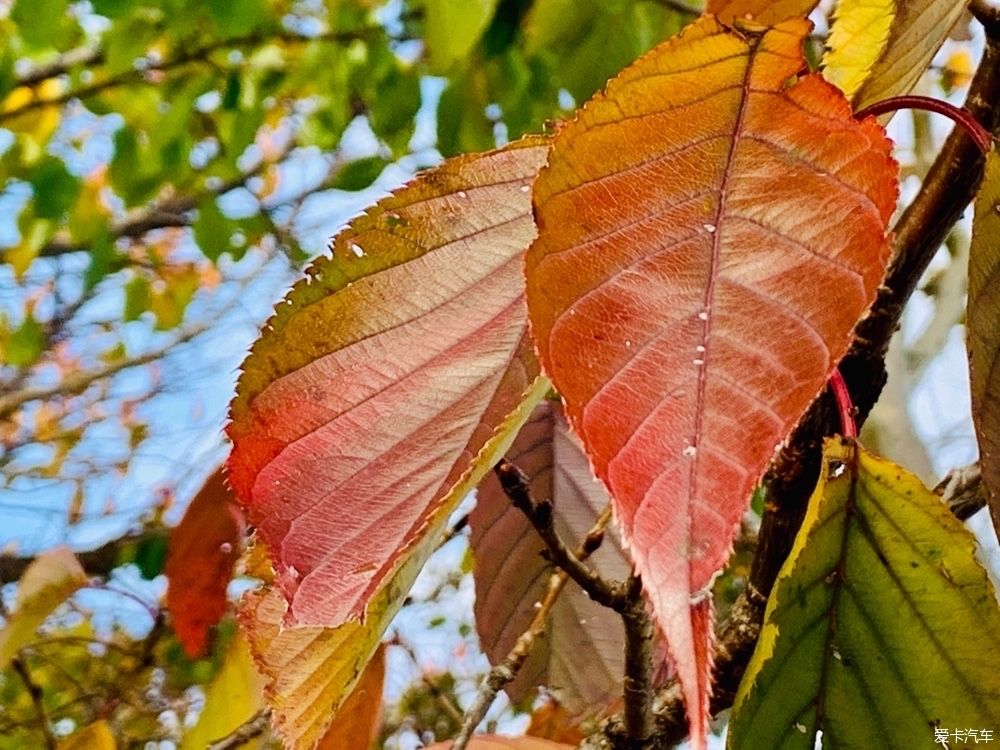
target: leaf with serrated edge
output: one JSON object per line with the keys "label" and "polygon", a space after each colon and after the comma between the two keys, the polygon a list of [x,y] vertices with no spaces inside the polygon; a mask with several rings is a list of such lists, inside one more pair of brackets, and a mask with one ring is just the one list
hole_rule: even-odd
{"label": "leaf with serrated edge", "polygon": [[363,621],[350,620],[336,627],[282,627],[288,606],[279,589],[269,587],[245,595],[238,611],[240,623],[246,634],[258,667],[267,680],[266,693],[276,728],[294,747],[306,749],[313,747],[325,733],[339,708],[350,693],[376,649],[385,630],[400,608],[417,575],[442,538],[450,515],[460,501],[508,449],[516,434],[549,389],[548,381],[539,377],[524,397],[520,405],[504,420],[484,446],[468,471],[428,518],[426,530],[398,561],[393,573],[383,581],[368,604]]}
{"label": "leaf with serrated edge", "polygon": [[971,391],[974,421],[979,442],[982,477],[987,488],[990,508],[995,528],[1000,529],[1000,155],[995,148],[988,158],[983,184],[976,201],[972,243],[970,250],[966,325],[969,351]]}
{"label": "leaf with serrated edge", "polygon": [[355,750],[372,748],[377,737],[382,711],[382,697],[385,678],[385,645],[381,643],[350,694],[338,711],[325,735],[318,744],[318,750]]}
{"label": "leaf with serrated edge", "polygon": [[0,670],[5,669],[18,651],[33,640],[36,632],[50,614],[72,594],[87,583],[87,576],[74,554],[66,547],[57,547],[43,553],[30,563],[19,580],[17,597],[14,611],[0,631]]}
{"label": "leaf with serrated edge", "polygon": [[840,0],[836,8],[823,61],[823,75],[851,98],[857,110],[886,99],[911,92],[967,5],[966,0]]}
{"label": "leaf with serrated edge", "polygon": [[[820,478],[794,546],[780,573],[767,606],[764,628],[738,692],[729,732],[729,750],[813,750],[816,731],[822,731],[824,748],[934,748],[934,728],[1000,727],[1000,673],[987,654],[1000,652],[1000,612],[991,583],[975,558],[976,540],[939,498],[909,472],[842,439],[827,440]],[[856,455],[858,463],[856,480],[847,466]]]}
{"label": "leaf with serrated edge", "polygon": [[847,349],[854,326],[873,300],[890,251],[885,227],[895,205],[897,171],[885,133],[875,120],[855,121],[845,98],[817,74],[803,74],[802,42],[811,25],[804,19],[789,20],[759,35],[732,32],[706,16],[623,71],[556,135],[548,164],[535,182],[534,197],[539,236],[526,256],[528,314],[543,367],[566,402],[569,420],[614,499],[616,514],[675,661],[688,706],[694,747],[704,747],[708,710],[712,617],[709,586],[724,562],[756,481]]}
{"label": "leaf with serrated edge", "polygon": [[[468,750],[572,750],[573,746],[535,737],[509,737],[481,735],[472,738],[467,746]],[[425,750],[450,750],[453,743],[449,742],[439,743],[429,746]]]}
{"label": "leaf with serrated edge", "polygon": [[[519,635],[528,628],[535,614],[534,604],[543,599],[552,567],[541,555],[545,546],[522,512],[513,506],[494,474],[488,475],[477,492],[477,504],[469,516],[476,594],[475,619],[483,651],[494,665],[509,653]],[[573,716],[595,715],[621,697],[621,682],[624,671],[624,634],[620,616],[592,601],[579,587],[571,586],[554,604],[551,624],[514,680],[504,688],[515,703],[527,698],[536,685],[544,685]],[[592,527],[610,499],[601,484],[595,480],[578,440],[570,433],[559,405],[547,400],[540,405],[515,440],[506,456],[528,475],[534,498],[552,500],[556,530],[574,547]],[[615,533],[609,529],[601,546],[589,562],[605,580],[623,580],[632,568]]]}
{"label": "leaf with serrated edge", "polygon": [[425,173],[357,219],[334,240],[332,258],[318,259],[279,307],[247,359],[232,406],[230,478],[237,495],[273,557],[280,587],[290,603],[287,624],[334,626],[363,616],[368,602],[430,526],[433,518],[500,421],[517,406],[538,369],[527,338],[521,269],[523,251],[535,235],[530,206],[530,186],[547,153],[546,140],[533,137],[500,150],[452,159]]}
{"label": "leaf with serrated edge", "polygon": [[794,18],[808,16],[818,4],[818,0],[707,0],[704,12],[717,16],[724,24],[731,25],[735,22],[746,21],[762,25],[772,25]]}

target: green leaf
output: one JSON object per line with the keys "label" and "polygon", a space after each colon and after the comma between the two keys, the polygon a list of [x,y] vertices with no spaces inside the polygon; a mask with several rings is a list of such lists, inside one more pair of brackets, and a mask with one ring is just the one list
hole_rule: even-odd
{"label": "green leaf", "polygon": [[10,14],[11,20],[18,25],[20,34],[29,44],[39,47],[54,45],[54,37],[59,29],[68,5],[68,0],[17,0]]}
{"label": "green leaf", "polygon": [[390,162],[380,157],[369,157],[350,162],[341,169],[332,185],[334,189],[353,191],[361,190],[371,185],[378,177]]}
{"label": "green leaf", "polygon": [[92,289],[110,273],[115,254],[114,242],[105,228],[92,241],[90,252],[90,263],[84,276],[84,285],[87,290]]}
{"label": "green leaf", "polygon": [[135,276],[128,281],[124,287],[125,300],[123,317],[125,322],[133,321],[139,318],[143,313],[149,309],[151,301],[151,290],[149,281],[143,276]]}
{"label": "green leaf", "polygon": [[20,326],[12,332],[5,342],[3,348],[0,352],[0,359],[5,364],[17,367],[29,367],[39,359],[46,347],[45,331],[32,314],[28,313]]}
{"label": "green leaf", "polygon": [[481,70],[470,70],[465,76],[453,79],[447,88],[442,92],[437,109],[437,124],[438,148],[443,155],[448,156],[461,153],[482,151],[494,147],[496,140],[493,132],[494,124],[486,117],[485,110],[488,103],[484,76]]}
{"label": "green leaf", "polygon": [[225,37],[244,36],[263,24],[268,19],[268,10],[263,0],[206,0],[205,5],[221,34]]}
{"label": "green leaf", "polygon": [[231,221],[224,216],[218,206],[214,196],[210,196],[199,205],[197,218],[192,227],[195,240],[205,256],[216,262],[222,254],[231,250],[230,241],[233,226]]}
{"label": "green leaf", "polygon": [[426,0],[425,5],[426,20],[425,29],[425,40],[430,53],[432,72],[446,72],[455,63],[466,56],[476,44],[492,18],[499,0]]}
{"label": "green leaf", "polygon": [[1000,612],[993,587],[975,557],[975,538],[915,476],[843,439],[827,440],[820,480],[791,553],[781,571],[766,612],[764,628],[737,695],[729,733],[729,750],[813,750],[816,732],[822,731],[824,749],[877,748],[906,750],[935,747],[934,728],[1000,728],[1000,672],[990,654],[1000,653]]}
{"label": "green leaf", "polygon": [[132,561],[138,568],[143,578],[147,580],[152,580],[163,572],[168,550],[168,538],[166,534],[155,534],[142,539],[138,544]]}
{"label": "green leaf", "polygon": [[80,191],[81,184],[78,178],[69,173],[63,161],[54,157],[45,156],[31,172],[28,179],[33,188],[35,212],[37,218],[59,220],[72,207]]}

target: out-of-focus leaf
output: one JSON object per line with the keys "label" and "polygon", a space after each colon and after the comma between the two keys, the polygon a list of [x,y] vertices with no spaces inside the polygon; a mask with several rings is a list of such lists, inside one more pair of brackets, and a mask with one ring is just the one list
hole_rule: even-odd
{"label": "out-of-focus leaf", "polygon": [[44,329],[29,310],[19,327],[14,330],[4,339],[0,341],[0,363],[17,367],[28,367],[35,363],[44,352],[46,345],[46,338]]}
{"label": "out-of-focus leaf", "polygon": [[205,690],[205,702],[197,724],[184,734],[180,746],[181,750],[202,750],[215,741],[228,735],[253,717],[263,706],[264,680],[255,668],[247,642],[241,635],[237,635],[230,646],[221,667]]}
{"label": "out-of-focus leaf", "polygon": [[17,30],[27,43],[39,47],[54,46],[56,41],[54,38],[65,16],[69,0],[15,0],[13,8],[10,12],[10,18],[17,26]]}
{"label": "out-of-focus leaf", "polygon": [[363,615],[367,602],[422,539],[430,519],[459,501],[458,481],[475,483],[492,464],[476,456],[488,445],[511,436],[493,435],[506,416],[520,405],[538,370],[527,337],[520,266],[524,249],[534,235],[528,191],[548,148],[543,140],[535,138],[492,153],[457,158],[425,174],[354,221],[333,243],[333,256],[320,259],[290,293],[245,361],[232,408],[230,478],[237,495],[275,559],[279,584],[291,603],[289,622],[332,626]]}
{"label": "out-of-focus leaf", "polygon": [[818,4],[818,0],[707,0],[704,12],[718,16],[719,20],[728,25],[738,21],[747,20],[762,26],[773,25],[792,18],[808,16]]}
{"label": "out-of-focus leaf", "polygon": [[351,693],[338,711],[325,735],[318,743],[317,750],[367,750],[372,747],[378,734],[382,711],[382,696],[385,677],[385,647],[383,643],[377,649]]}
{"label": "out-of-focus leaf", "polygon": [[63,161],[53,157],[45,157],[31,172],[29,180],[34,192],[34,205],[35,215],[43,219],[60,220],[73,204],[80,191],[80,180],[69,173]]}
{"label": "out-of-focus leaf", "polygon": [[[467,746],[468,750],[572,750],[573,746],[535,737],[504,737],[496,735],[478,735],[473,737]],[[430,745],[426,750],[451,750],[451,741]]]}
{"label": "out-of-focus leaf", "polygon": [[474,69],[459,77],[453,78],[440,97],[437,110],[437,126],[438,148],[446,156],[492,148],[496,142],[493,130],[494,124],[486,117],[485,110],[487,106],[485,80],[482,71]]}
{"label": "out-of-focus leaf", "polygon": [[840,88],[852,101],[857,111],[881,100],[908,93],[917,82],[967,5],[966,0],[840,0],[836,8],[823,61],[825,77]]}
{"label": "out-of-focus leaf", "polygon": [[0,631],[0,670],[5,669],[18,651],[32,641],[38,628],[52,612],[72,594],[87,583],[87,576],[72,552],[67,547],[57,547],[41,554],[29,565],[19,581],[15,610]]}
{"label": "out-of-focus leaf", "polygon": [[583,740],[586,736],[575,719],[571,716],[567,710],[554,700],[550,700],[532,713],[530,725],[525,732],[526,735],[560,742],[569,743],[575,746]]}
{"label": "out-of-focus leaf", "polygon": [[102,719],[92,723],[60,742],[56,750],[116,750],[117,744],[108,722]]}
{"label": "out-of-focus leaf", "polygon": [[934,728],[1000,727],[1000,672],[986,655],[1000,651],[1000,612],[992,585],[976,558],[976,540],[940,499],[909,472],[842,439],[827,440],[819,481],[793,548],[780,573],[768,603],[764,627],[738,693],[729,731],[730,750],[812,750],[820,730],[824,748],[880,748],[904,750],[935,747]]}
{"label": "out-of-focus leaf", "polygon": [[989,502],[995,528],[1000,529],[1000,155],[995,148],[988,158],[983,184],[976,201],[972,245],[970,250],[966,326],[970,359],[970,374],[973,415],[979,443],[982,475],[989,494]]}
{"label": "out-of-focus leaf", "polygon": [[350,191],[357,191],[368,187],[374,182],[390,162],[380,157],[368,157],[349,162],[340,170],[331,186],[332,188]]}
{"label": "out-of-focus leaf", "polygon": [[802,44],[810,23],[796,18],[759,34],[732,32],[708,15],[625,70],[557,133],[549,160],[534,188],[539,237],[526,256],[527,296],[532,332],[543,366],[567,404],[567,416],[612,495],[625,538],[670,648],[687,699],[694,748],[704,747],[708,707],[712,621],[710,584],[729,554],[733,538],[757,480],[849,346],[854,326],[875,297],[890,251],[886,225],[897,201],[896,168],[887,136],[875,121],[855,122],[846,98],[817,74],[803,74]]}
{"label": "out-of-focus leaf", "polygon": [[[475,620],[483,650],[494,665],[504,658],[535,616],[534,603],[543,600],[552,568],[542,556],[545,545],[524,516],[507,497],[492,473],[479,488],[476,507],[470,515],[471,547],[475,556],[474,577],[476,588]],[[552,611],[550,626],[513,682],[504,687],[514,702],[521,701],[538,685],[545,685],[573,715],[598,715],[620,697],[624,662],[624,634],[620,615],[593,602],[582,590],[573,585],[558,600]],[[552,499],[556,529],[573,547],[583,539],[610,500],[602,485],[593,478],[587,459],[556,404],[542,402],[509,449],[507,457],[529,475],[534,497]],[[623,580],[632,569],[615,533],[608,531],[603,544],[591,559],[596,570],[607,580]]]}
{"label": "out-of-focus leaf", "polygon": [[232,576],[233,567],[239,554],[242,526],[239,511],[220,469],[211,475],[189,505],[182,520],[170,535],[165,567],[168,583],[166,599],[174,630],[189,656],[194,659],[204,654],[209,643],[209,633],[225,613],[227,604],[227,588]]}
{"label": "out-of-focus leaf", "polygon": [[199,204],[198,211],[198,217],[192,227],[195,240],[205,256],[214,261],[218,260],[222,253],[231,251],[230,240],[233,228],[232,222],[223,215],[214,196],[210,196]]}
{"label": "out-of-focus leaf", "polygon": [[151,534],[140,541],[136,547],[134,556],[132,560],[145,580],[152,580],[164,572],[168,549],[168,537],[164,534]]}
{"label": "out-of-focus leaf", "polygon": [[439,73],[447,72],[455,62],[467,56],[478,41],[493,16],[499,0],[425,0],[425,40],[428,47],[432,63],[432,70]]}
{"label": "out-of-focus leaf", "polygon": [[136,275],[124,285],[124,304],[123,321],[129,322],[137,319],[150,308],[151,298],[151,292],[149,280],[141,275]]}
{"label": "out-of-focus leaf", "polygon": [[223,37],[239,37],[244,36],[263,24],[268,18],[268,8],[264,0],[241,0],[237,2],[230,0],[205,0],[205,5]]}

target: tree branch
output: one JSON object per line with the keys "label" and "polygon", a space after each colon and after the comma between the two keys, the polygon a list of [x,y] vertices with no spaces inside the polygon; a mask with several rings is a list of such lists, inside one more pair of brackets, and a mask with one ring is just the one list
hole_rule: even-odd
{"label": "tree branch", "polygon": [[[549,613],[563,589],[569,577],[565,570],[560,569],[550,576],[545,598],[539,605],[531,624],[518,638],[514,646],[504,659],[492,668],[482,682],[472,703],[466,711],[464,722],[454,740],[451,750],[465,750],[476,728],[482,721],[500,690],[514,679],[526,661],[536,641],[544,632]],[[584,560],[599,547],[604,537],[604,531],[611,518],[610,505],[605,508],[574,554],[580,560]]]}
{"label": "tree branch", "polygon": [[632,574],[625,585],[626,605],[622,613],[625,633],[625,671],[623,683],[624,729],[629,747],[635,750],[644,750],[648,745],[654,729],[652,708],[653,698],[652,671],[652,650],[653,626],[643,595],[640,577]]}
{"label": "tree branch", "polygon": [[[76,553],[76,557],[86,572],[91,576],[105,578],[119,565],[126,550],[130,546],[163,534],[162,530],[151,528],[140,533],[129,534],[109,541],[95,549]],[[0,586],[20,580],[25,570],[36,557],[33,556],[14,557],[0,554]]]}
{"label": "tree branch", "polygon": [[21,657],[16,656],[11,659],[11,665],[22,681],[30,697],[37,716],[37,724],[44,737],[46,746],[50,750],[55,750],[57,744],[44,703],[44,696],[42,688],[34,681],[27,666]]}
{"label": "tree branch", "polygon": [[270,725],[270,712],[266,709],[258,712],[246,722],[224,737],[213,742],[208,746],[208,750],[233,750],[242,746],[267,731]]}

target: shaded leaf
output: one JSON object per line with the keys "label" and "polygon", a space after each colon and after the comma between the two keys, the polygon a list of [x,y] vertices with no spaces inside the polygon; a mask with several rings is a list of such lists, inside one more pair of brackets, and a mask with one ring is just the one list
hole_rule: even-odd
{"label": "shaded leaf", "polygon": [[219,669],[205,689],[204,705],[197,724],[184,734],[180,746],[180,750],[202,750],[215,741],[226,736],[251,719],[263,706],[263,693],[264,681],[255,668],[246,640],[239,633],[233,640]]}
{"label": "shaded leaf", "polygon": [[56,750],[116,750],[117,745],[108,722],[102,719],[92,723],[60,742]]}
{"label": "shaded leaf", "polygon": [[801,49],[808,21],[790,20],[760,35],[732,33],[707,16],[621,73],[557,134],[549,161],[534,186],[539,237],[526,255],[527,295],[532,331],[545,370],[566,401],[569,420],[614,498],[617,517],[675,661],[691,714],[694,747],[703,747],[710,673],[708,655],[712,629],[710,584],[726,558],[757,479],[848,347],[853,327],[873,299],[890,250],[885,227],[896,201],[896,168],[885,133],[875,121],[856,122],[844,97],[815,73],[796,78],[804,66]]}
{"label": "shaded leaf", "polygon": [[357,191],[366,188],[375,181],[390,162],[380,157],[368,157],[348,162],[338,173],[331,186],[332,188],[350,191]]}
{"label": "shaded leaf", "polygon": [[0,670],[5,669],[20,649],[32,642],[36,631],[51,613],[71,595],[87,583],[87,576],[74,555],[67,547],[58,547],[43,553],[31,562],[19,581],[15,609],[0,631]]}
{"label": "shaded leaf", "polygon": [[477,456],[506,416],[520,404],[538,369],[526,337],[521,257],[534,235],[529,196],[530,184],[547,153],[543,140],[523,141],[503,150],[455,159],[423,175],[355,221],[333,242],[333,256],[318,260],[280,306],[246,361],[232,407],[230,477],[234,488],[275,561],[279,585],[290,603],[289,623],[331,626],[364,615],[366,604],[424,537],[436,515],[449,512],[463,495],[455,490],[460,479],[476,482],[493,463]]}
{"label": "shaded leaf", "polygon": [[[768,603],[764,628],[738,693],[730,727],[730,749],[812,750],[819,730],[826,748],[934,748],[934,728],[1000,727],[1000,673],[985,655],[1000,650],[1000,612],[991,583],[975,558],[976,540],[940,499],[909,472],[844,440],[827,440],[820,481],[810,501],[807,514]],[[858,463],[856,479],[848,465],[855,459]]]}
{"label": "shaded leaf", "polygon": [[704,12],[716,15],[724,24],[731,25],[736,21],[748,20],[760,25],[773,25],[789,19],[808,16],[818,4],[818,0],[707,0]]}
{"label": "shaded leaf", "polygon": [[989,502],[995,528],[1000,529],[1000,324],[1000,198],[1000,154],[995,150],[988,156],[983,185],[976,200],[972,245],[970,251],[966,324],[970,362],[970,375],[974,422],[978,438],[983,479],[989,493]]}
{"label": "shaded leaf", "polygon": [[44,157],[32,171],[28,179],[32,186],[34,195],[34,210],[37,217],[44,219],[60,220],[73,205],[81,188],[81,181],[68,172],[63,161],[53,157]]}
{"label": "shaded leaf", "polygon": [[908,93],[915,85],[968,4],[963,0],[840,0],[837,5],[827,44],[828,48],[823,58],[824,76],[842,90],[859,110],[881,100]]}
{"label": "shaded leaf", "polygon": [[[543,600],[552,566],[541,557],[545,545],[520,510],[514,508],[493,473],[479,487],[476,506],[470,515],[471,547],[475,556],[474,577],[476,589],[475,620],[483,650],[493,665],[503,660],[535,616],[535,603]],[[548,629],[513,682],[504,687],[515,703],[527,698],[538,684],[546,686],[571,713],[596,715],[620,697],[624,662],[624,635],[620,615],[593,602],[579,587],[572,585],[555,604]],[[552,499],[556,528],[567,543],[574,547],[590,530],[609,500],[606,490],[592,476],[587,459],[575,437],[571,435],[559,405],[543,401],[519,434],[506,456],[530,476],[533,496]],[[615,535],[609,531],[602,546],[591,559],[596,571],[610,581],[627,578],[631,567]]]}
{"label": "shaded leaf", "polygon": [[199,247],[207,258],[217,262],[222,253],[231,251],[230,239],[232,235],[233,223],[223,215],[214,196],[210,196],[201,202],[198,209],[198,217],[192,226],[194,237]]}
{"label": "shaded leaf", "polygon": [[189,505],[182,519],[170,536],[165,570],[168,582],[166,600],[173,627],[188,656],[194,658],[204,655],[209,642],[209,632],[222,618],[227,606],[227,588],[232,576],[233,567],[239,554],[242,526],[238,511],[220,469],[211,475]]}
{"label": "shaded leaf", "polygon": [[377,649],[351,693],[338,711],[328,730],[317,746],[317,750],[366,750],[372,747],[378,734],[382,710],[382,695],[385,678],[385,647],[383,643]]}

